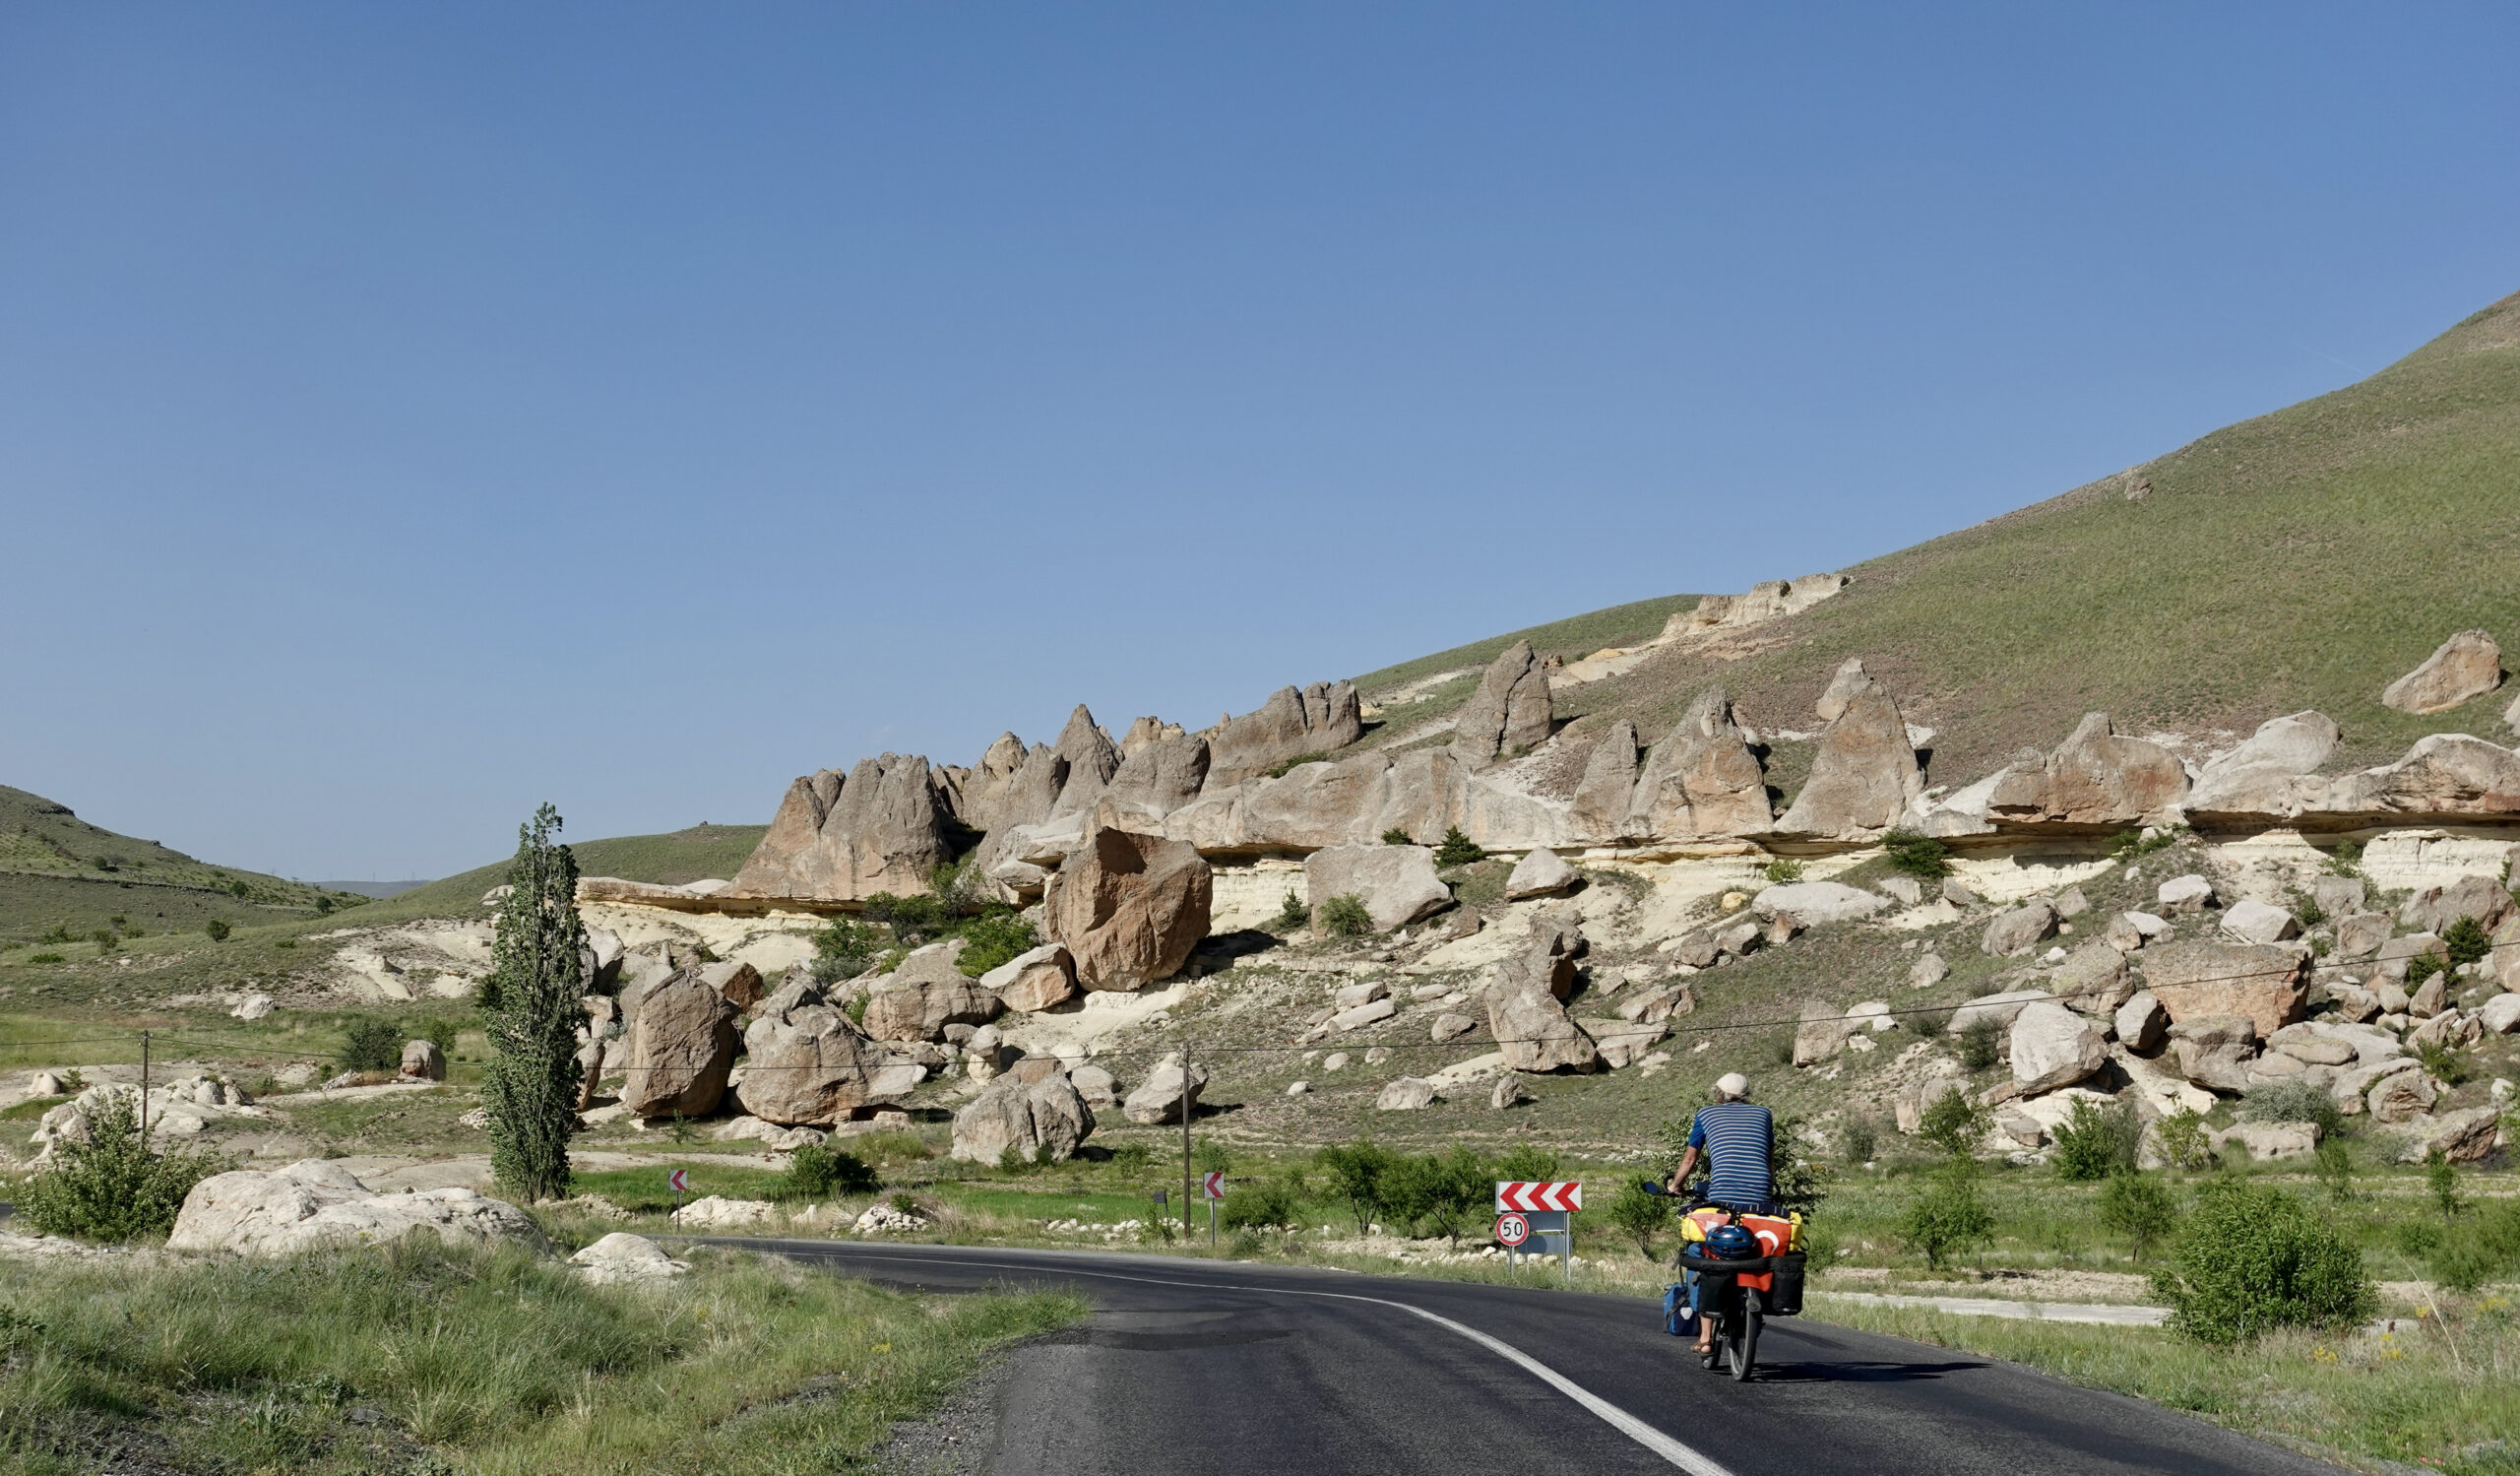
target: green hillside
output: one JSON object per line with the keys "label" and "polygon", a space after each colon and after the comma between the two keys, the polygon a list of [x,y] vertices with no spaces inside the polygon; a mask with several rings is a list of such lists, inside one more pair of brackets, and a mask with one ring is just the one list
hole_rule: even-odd
{"label": "green hillside", "polygon": [[[1670,650],[1621,676],[1563,692],[1560,717],[1630,717],[1657,738],[1705,683],[1723,680],[1748,723],[1771,730],[1816,728],[1811,707],[1838,662],[1856,655],[1897,693],[1913,722],[1933,728],[1932,782],[1960,784],[1991,770],[2025,745],[2052,746],[2086,710],[2108,709],[2123,731],[2246,732],[2263,719],[2307,707],[2332,715],[2346,731],[2337,767],[2393,758],[2424,733],[2456,730],[2510,741],[2499,716],[2507,696],[2423,719],[2380,707],[2379,691],[2456,630],[2482,627],[2520,647],[2520,295],[2515,293],[2361,383],[2208,435],[2130,472],[1846,570],[1855,581],[1841,596],[1758,633],[1749,651]],[[1528,632],[1582,631],[1581,645],[1611,645],[1586,622],[1649,635],[1677,599],[1617,608]],[[1502,649],[1508,636],[1360,677],[1368,692]],[[1791,794],[1809,748],[1789,743],[1778,750],[1777,781]],[[1785,555],[1776,568],[1742,569],[1742,587],[1797,561]],[[2137,478],[2151,484],[2140,501],[2125,494]],[[1432,703],[1410,705],[1413,720],[1435,714]]]}
{"label": "green hillside", "polygon": [[0,786],[0,940],[25,941],[67,934],[83,937],[104,928],[132,936],[150,932],[198,931],[215,918],[242,927],[305,918],[364,902],[365,898],[244,869],[211,865],[157,843],[123,836],[83,821],[66,805],[21,790]]}
{"label": "green hillside", "polygon": [[[601,839],[571,844],[582,874],[673,885],[709,878],[731,879],[765,834],[768,825],[702,825],[670,833]],[[406,891],[360,915],[363,919],[383,915],[388,908],[398,915],[431,916],[477,906],[482,893],[504,881],[510,862],[503,860]]]}

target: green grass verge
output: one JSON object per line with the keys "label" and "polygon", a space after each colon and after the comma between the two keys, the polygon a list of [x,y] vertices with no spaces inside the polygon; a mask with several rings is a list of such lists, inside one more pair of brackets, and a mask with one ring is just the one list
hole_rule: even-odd
{"label": "green grass verge", "polygon": [[858,1470],[894,1421],[924,1412],[1007,1341],[1058,1327],[1083,1315],[1077,1300],[1051,1295],[914,1298],[762,1257],[697,1250],[694,1273],[661,1287],[594,1287],[548,1257],[410,1244],[275,1262],[0,1262],[0,1457],[30,1476],[129,1469],[273,1473],[463,1472],[550,1476],[623,1472],[757,1473]]}

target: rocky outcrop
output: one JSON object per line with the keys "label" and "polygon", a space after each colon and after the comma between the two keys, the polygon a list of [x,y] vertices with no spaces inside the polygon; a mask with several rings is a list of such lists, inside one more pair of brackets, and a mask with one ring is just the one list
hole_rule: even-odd
{"label": "rocky outcrop", "polygon": [[[1887,689],[1859,672],[1835,704],[1840,709],[1820,738],[1808,780],[1775,827],[1785,833],[1845,839],[1862,839],[1892,827],[1924,788],[1904,717]],[[1838,695],[1841,683],[1833,680],[1830,692]]]}
{"label": "rocky outcrop", "polygon": [[1102,796],[1122,763],[1118,748],[1096,722],[1087,706],[1079,704],[1073,711],[1054,746],[1059,757],[1065,760],[1068,773],[1050,812],[1050,817],[1089,812]]}
{"label": "rocky outcrop", "polygon": [[736,1052],[738,1009],[691,971],[679,971],[644,995],[627,1039],[621,1100],[633,1115],[643,1118],[702,1118],[714,1112],[723,1100]]}
{"label": "rocky outcrop", "polygon": [[1824,723],[1835,722],[1854,698],[1878,683],[1868,675],[1859,657],[1849,657],[1836,669],[1828,685],[1814,704],[1814,714]]}
{"label": "rocky outcrop", "polygon": [[820,900],[859,900],[879,892],[906,895],[926,891],[933,868],[952,858],[952,814],[924,757],[886,754],[859,762],[846,778],[829,769],[793,782],[765,837],[737,875],[731,894],[740,897],[782,897]]}
{"label": "rocky outcrop", "polygon": [[1534,1072],[1592,1069],[1598,1060],[1595,1045],[1574,1023],[1556,997],[1544,989],[1502,979],[1486,993],[1487,1023],[1501,1051],[1504,1064],[1512,1070]]}
{"label": "rocky outcrop", "polygon": [[1150,830],[1159,829],[1164,817],[1198,798],[1211,769],[1211,743],[1205,737],[1187,736],[1146,742],[1124,758],[1102,792],[1117,817]]}
{"label": "rocky outcrop", "polygon": [[1004,811],[1014,779],[1027,757],[1027,747],[1016,735],[1008,731],[994,740],[976,766],[966,774],[955,792],[955,813],[962,825],[973,832],[984,833],[1007,823]]}
{"label": "rocky outcrop", "polygon": [[2147,986],[2176,1025],[2206,1017],[2243,1017],[2251,1021],[2262,1039],[2301,1018],[2305,1008],[2311,960],[2306,950],[2279,945],[2243,945],[2182,940],[2157,946],[2142,955]]}
{"label": "rocky outcrop", "polygon": [[1581,874],[1552,850],[1544,847],[1533,850],[1518,862],[1506,879],[1504,891],[1508,900],[1522,900],[1570,891],[1582,882]]}
{"label": "rocky outcrop", "polygon": [[2107,1043],[2102,1032],[2087,1019],[2054,1002],[2037,1001],[2027,1004],[2013,1019],[2010,1034],[2010,1057],[2013,1078],[2021,1096],[2032,1096],[2075,1084],[2097,1073],[2108,1060]]}
{"label": "rocky outcrop", "polygon": [[1029,1081],[1012,1074],[997,1077],[954,1116],[951,1156],[956,1159],[987,1165],[999,1164],[1009,1153],[1025,1162],[1064,1162],[1073,1156],[1096,1126],[1092,1111],[1064,1074],[1052,1072]]}
{"label": "rocky outcrop", "polygon": [[1893,905],[1889,898],[1879,893],[1831,881],[1806,881],[1775,884],[1762,889],[1752,898],[1751,910],[1762,918],[1789,917],[1805,926],[1815,926],[1867,918]]}
{"label": "rocky outcrop", "polygon": [[1177,973],[1209,929],[1213,891],[1212,868],[1191,845],[1158,836],[1102,826],[1066,858],[1048,887],[1043,904],[1047,934],[1070,951],[1079,984],[1094,991],[1133,991]]}
{"label": "rocky outcrop", "polygon": [[956,938],[914,949],[893,972],[877,979],[869,989],[861,1027],[872,1040],[904,1043],[942,1040],[947,1025],[984,1025],[1003,1008],[997,995],[976,980],[964,976],[956,963],[964,941]]}
{"label": "rocky outcrop", "polygon": [[1547,674],[1528,640],[1518,640],[1491,662],[1482,674],[1480,683],[1457,717],[1451,748],[1454,757],[1475,768],[1534,748],[1547,739],[1553,729],[1553,713]]}
{"label": "rocky outcrop", "polygon": [[2111,828],[2166,820],[2178,811],[2189,790],[2184,768],[2173,752],[2151,741],[2114,735],[2107,713],[2089,713],[2069,738],[2037,768],[2016,767],[2006,770],[1989,797],[1986,814],[1997,823]]}
{"label": "rocky outcrop", "polygon": [[1638,776],[1639,738],[1635,726],[1625,718],[1609,722],[1596,741],[1573,798],[1571,821],[1578,838],[1600,842],[1614,841],[1626,833],[1630,806]]}
{"label": "rocky outcrop", "polygon": [[1747,836],[1767,833],[1774,827],[1763,769],[1733,719],[1729,696],[1720,685],[1703,690],[1668,736],[1652,751],[1636,784],[1627,823],[1628,834],[1673,839],[1707,835]]}
{"label": "rocky outcrop", "polygon": [[835,1123],[871,1107],[900,1105],[928,1073],[922,1064],[887,1050],[860,1032],[829,997],[825,989],[808,978],[785,987],[767,1000],[743,1035],[748,1057],[746,1074],[735,1095],[745,1110],[763,1121],[787,1125]]}
{"label": "rocky outcrop", "polygon": [[1007,1009],[1030,1013],[1049,1009],[1077,994],[1072,959],[1063,944],[1048,943],[1025,952],[979,977],[979,987],[995,995]]}
{"label": "rocky outcrop", "polygon": [[1437,876],[1431,850],[1423,846],[1362,845],[1331,847],[1313,852],[1305,861],[1306,894],[1317,908],[1329,899],[1350,894],[1360,898],[1376,931],[1388,932],[1443,910],[1453,900],[1450,888]]}
{"label": "rocky outcrop", "polygon": [[1744,595],[1704,596],[1693,609],[1670,615],[1657,643],[1728,632],[1788,617],[1840,593],[1850,582],[1848,576],[1837,574],[1811,574],[1793,579],[1761,582]]}
{"label": "rocky outcrop", "polygon": [[1178,1059],[1161,1062],[1125,1100],[1122,1112],[1129,1122],[1143,1126],[1181,1123],[1185,1105],[1194,1117],[1209,1074],[1204,1067],[1193,1065],[1188,1072],[1186,1103],[1184,1095],[1184,1073]]}
{"label": "rocky outcrop", "polygon": [[1187,735],[1180,725],[1167,723],[1150,714],[1134,720],[1119,741],[1119,749],[1124,763],[1145,747],[1155,743],[1182,738]]}
{"label": "rocky outcrop", "polygon": [[2381,695],[2382,705],[2411,714],[2431,714],[2450,710],[2500,686],[2503,676],[2498,645],[2487,630],[2469,630],[2450,636],[2421,666],[2389,684]]}
{"label": "rocky outcrop", "polygon": [[2443,934],[2462,918],[2474,919],[2489,935],[2518,913],[2511,893],[2493,877],[2469,876],[2447,885],[2427,887],[2417,892],[2399,912],[2398,920],[2401,925],[2426,932]]}
{"label": "rocky outcrop", "polygon": [[1254,712],[1223,720],[1207,734],[1212,784],[1229,787],[1294,759],[1331,755],[1363,736],[1360,702],[1352,682],[1314,683],[1306,688],[1282,687]]}
{"label": "rocky outcrop", "polygon": [[2321,713],[2306,711],[2263,722],[2247,741],[2205,764],[2184,805],[2193,817],[2252,815],[2292,816],[2298,814],[2306,797],[2298,781],[2313,773],[2328,760],[2339,738],[2338,725]]}
{"label": "rocky outcrop", "polygon": [[515,1241],[539,1250],[548,1248],[533,1221],[518,1207],[460,1187],[378,1195],[336,1161],[306,1160],[270,1172],[239,1171],[215,1175],[193,1186],[178,1214],[166,1248],[180,1251],[223,1251],[257,1257],[282,1257],[319,1250],[379,1244],[425,1233],[453,1245]]}
{"label": "rocky outcrop", "polygon": [[2242,941],[2255,944],[2272,944],[2292,938],[2300,932],[2298,919],[2281,907],[2251,899],[2238,902],[2225,912],[2222,921],[2223,931]]}
{"label": "rocky outcrop", "polygon": [[2395,763],[2334,778],[2302,808],[2328,815],[2440,820],[2520,815],[2520,754],[2465,734],[2435,734],[2417,740],[2406,756]]}

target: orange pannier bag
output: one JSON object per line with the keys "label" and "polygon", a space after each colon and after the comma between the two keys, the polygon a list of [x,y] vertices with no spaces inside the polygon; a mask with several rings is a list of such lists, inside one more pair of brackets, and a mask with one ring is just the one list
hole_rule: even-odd
{"label": "orange pannier bag", "polygon": [[[1784,1253],[1791,1248],[1796,1226],[1789,1220],[1765,1215],[1742,1215],[1737,1222],[1757,1239],[1763,1255],[1772,1256]],[[1740,1285],[1766,1292],[1773,1289],[1773,1271],[1742,1275],[1737,1278]]]}

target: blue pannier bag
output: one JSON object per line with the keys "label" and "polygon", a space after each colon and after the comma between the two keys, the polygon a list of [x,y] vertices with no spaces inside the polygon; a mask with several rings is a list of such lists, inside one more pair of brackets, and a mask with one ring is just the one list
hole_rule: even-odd
{"label": "blue pannier bag", "polygon": [[1684,1283],[1674,1283],[1667,1287],[1663,1300],[1665,1330],[1669,1335],[1694,1338],[1697,1331],[1697,1313],[1694,1303],[1694,1288]]}

